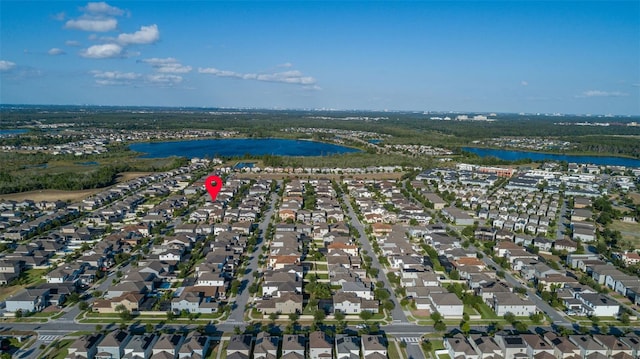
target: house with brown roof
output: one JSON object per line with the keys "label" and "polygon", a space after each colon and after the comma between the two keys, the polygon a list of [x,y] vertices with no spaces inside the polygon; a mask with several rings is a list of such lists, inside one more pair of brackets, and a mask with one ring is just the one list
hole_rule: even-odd
{"label": "house with brown roof", "polygon": [[282,359],[304,359],[306,350],[306,336],[299,334],[284,334],[282,340]]}
{"label": "house with brown roof", "polygon": [[466,338],[462,334],[458,333],[449,338],[445,338],[443,343],[444,347],[447,351],[450,358],[457,358],[461,357],[467,359],[479,359],[479,355],[473,347]]}
{"label": "house with brown roof", "polygon": [[361,335],[361,352],[364,359],[387,359],[387,342],[384,336],[380,335]]}
{"label": "house with brown roof", "polygon": [[626,343],[621,340],[625,338],[619,338],[613,335],[596,334],[592,337],[597,343],[601,345],[607,350],[605,355],[609,358],[620,358],[624,357],[633,358],[633,350]]}
{"label": "house with brown roof", "polygon": [[276,297],[267,299],[263,299],[258,302],[257,307],[258,310],[265,314],[278,313],[283,314],[302,313],[303,307],[303,299],[301,294],[290,293],[281,293],[280,297]]}
{"label": "house with brown roof", "polygon": [[334,343],[333,338],[331,338],[325,333],[321,331],[314,331],[309,334],[309,359],[333,359],[333,345]]}

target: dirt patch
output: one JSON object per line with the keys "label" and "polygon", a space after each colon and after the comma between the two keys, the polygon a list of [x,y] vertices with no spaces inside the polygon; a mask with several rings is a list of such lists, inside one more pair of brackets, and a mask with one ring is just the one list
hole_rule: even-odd
{"label": "dirt patch", "polygon": [[419,317],[428,317],[432,314],[431,313],[429,310],[412,310],[411,312],[414,316]]}
{"label": "dirt patch", "polygon": [[54,201],[58,200],[65,201],[78,201],[103,190],[104,189],[90,189],[88,190],[71,191],[53,190],[42,190],[0,195],[0,199],[9,200],[20,201],[28,199],[38,202],[39,201]]}
{"label": "dirt patch", "polygon": [[629,196],[632,200],[634,204],[639,205],[640,205],[640,193],[636,192],[632,192],[628,194]]}
{"label": "dirt patch", "polygon": [[151,172],[123,172],[118,175],[117,180],[118,183],[124,182],[141,177],[146,176],[151,174]]}

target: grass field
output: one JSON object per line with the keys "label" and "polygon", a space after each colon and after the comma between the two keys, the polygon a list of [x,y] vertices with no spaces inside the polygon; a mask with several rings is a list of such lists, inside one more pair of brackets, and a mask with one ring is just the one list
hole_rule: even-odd
{"label": "grass field", "polygon": [[634,248],[640,248],[640,223],[626,223],[615,219],[611,225],[611,229],[615,230],[620,231],[622,235],[623,241],[629,241],[633,249]]}
{"label": "grass field", "polygon": [[[54,201],[58,200],[76,202],[101,191],[105,188],[99,188],[95,189],[73,191],[51,190],[42,190],[0,195],[0,199],[7,200],[21,201],[27,199],[35,201]],[[123,172],[118,177],[117,182],[123,182],[150,174],[147,172]]]}

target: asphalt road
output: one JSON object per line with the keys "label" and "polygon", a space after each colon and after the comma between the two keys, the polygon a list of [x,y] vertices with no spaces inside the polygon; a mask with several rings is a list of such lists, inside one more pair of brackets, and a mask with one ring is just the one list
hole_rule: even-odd
{"label": "asphalt road", "polygon": [[244,276],[240,279],[241,283],[241,289],[239,293],[235,298],[233,302],[233,308],[226,322],[226,324],[243,327],[247,324],[244,320],[245,307],[248,302],[250,295],[248,288],[251,284],[253,280],[253,273],[258,270],[259,257],[262,252],[262,247],[265,233],[274,213],[274,205],[278,197],[277,193],[272,193],[269,202],[268,210],[264,213],[258,227],[260,235],[258,239],[258,242],[254,249],[254,252],[250,254],[250,258],[249,263],[245,270]]}
{"label": "asphalt road", "polygon": [[356,215],[347,196],[343,194],[343,200],[346,204],[348,209],[349,215],[352,219],[351,223],[357,230],[360,236],[359,240],[363,249],[368,251],[368,252],[372,258],[372,266],[379,269],[378,277],[376,279],[383,282],[385,286],[391,293],[390,300],[394,302],[395,307],[391,312],[394,322],[407,323],[409,322],[394,293],[393,287],[387,278],[385,269],[380,263],[365,233],[364,227]]}
{"label": "asphalt road", "polygon": [[[505,274],[504,279],[513,287],[524,287],[527,291],[529,300],[532,300],[537,307],[550,317],[552,321],[555,325],[568,327],[572,327],[572,323],[561,313],[552,307],[545,301],[536,295],[535,290],[527,286],[525,282],[513,276],[509,271],[505,270]],[[482,260],[489,266],[493,266],[496,268],[501,267],[488,256],[484,256]]]}

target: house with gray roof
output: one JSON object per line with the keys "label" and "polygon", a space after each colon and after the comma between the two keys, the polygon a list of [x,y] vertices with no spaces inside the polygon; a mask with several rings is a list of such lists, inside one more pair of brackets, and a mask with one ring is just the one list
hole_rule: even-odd
{"label": "house with gray roof", "polygon": [[152,353],[152,349],[155,343],[158,339],[158,335],[151,333],[147,333],[142,335],[134,335],[124,348],[124,354],[123,359],[149,359]]}
{"label": "house with gray roof", "polygon": [[335,342],[335,347],[336,359],[360,359],[360,338],[356,336],[350,336],[342,334],[337,334]]}
{"label": "house with gray roof", "polygon": [[226,354],[228,359],[249,359],[252,351],[253,341],[254,337],[248,334],[244,334],[240,335],[233,335],[230,339],[228,345],[226,349]]}
{"label": "house with gray roof", "polygon": [[97,359],[122,359],[124,355],[124,347],[128,344],[132,337],[128,331],[122,330],[117,330],[107,333],[103,340],[98,344],[97,353],[95,357]]}
{"label": "house with gray roof", "polygon": [[94,358],[97,353],[98,344],[102,339],[102,334],[98,333],[93,333],[95,334],[81,336],[74,340],[67,349],[67,355],[64,359],[87,359]]}

